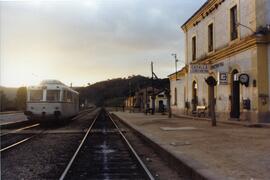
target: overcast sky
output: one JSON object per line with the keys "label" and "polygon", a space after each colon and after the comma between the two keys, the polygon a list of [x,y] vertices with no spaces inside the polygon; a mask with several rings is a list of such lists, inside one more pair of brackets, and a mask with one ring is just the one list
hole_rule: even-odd
{"label": "overcast sky", "polygon": [[177,53],[180,60],[184,61],[184,47],[183,34],[181,26],[206,0],[93,0],[90,1],[40,1],[0,2],[0,43],[1,79],[0,84],[6,86],[16,86],[36,84],[43,79],[58,79],[67,84],[73,83],[74,86],[84,85],[111,78],[123,77],[140,74],[146,76],[150,76],[150,62],[154,60],[155,72],[159,77],[163,78],[175,71],[173,58],[170,53]]}

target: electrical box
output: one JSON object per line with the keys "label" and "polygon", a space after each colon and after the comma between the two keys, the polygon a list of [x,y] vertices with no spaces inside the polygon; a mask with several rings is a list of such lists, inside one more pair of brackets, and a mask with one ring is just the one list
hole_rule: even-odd
{"label": "electrical box", "polygon": [[243,109],[250,110],[251,108],[251,103],[250,99],[243,99]]}

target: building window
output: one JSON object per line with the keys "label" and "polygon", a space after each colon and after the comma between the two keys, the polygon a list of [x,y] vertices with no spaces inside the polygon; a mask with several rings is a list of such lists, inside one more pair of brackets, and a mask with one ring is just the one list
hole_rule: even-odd
{"label": "building window", "polygon": [[213,24],[210,24],[208,27],[208,52],[212,52],[213,50],[213,42],[214,38],[213,29]]}
{"label": "building window", "polygon": [[177,105],[177,88],[175,88],[174,93],[174,105]]}
{"label": "building window", "polygon": [[196,37],[195,35],[192,39],[192,59],[193,61],[196,60]]}
{"label": "building window", "polygon": [[238,24],[237,17],[237,6],[233,6],[235,7],[231,8],[230,13],[230,28],[231,40],[234,40],[238,38],[238,27],[237,22]]}

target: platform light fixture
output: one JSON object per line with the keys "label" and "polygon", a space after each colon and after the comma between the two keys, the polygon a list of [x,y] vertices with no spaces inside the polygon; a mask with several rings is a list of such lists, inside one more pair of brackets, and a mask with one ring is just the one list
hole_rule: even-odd
{"label": "platform light fixture", "polygon": [[265,27],[260,27],[259,30],[255,31],[250,27],[240,23],[239,21],[237,24],[237,27],[241,26],[250,30],[254,35],[258,37],[262,36],[268,32],[270,32],[270,24],[266,24]]}

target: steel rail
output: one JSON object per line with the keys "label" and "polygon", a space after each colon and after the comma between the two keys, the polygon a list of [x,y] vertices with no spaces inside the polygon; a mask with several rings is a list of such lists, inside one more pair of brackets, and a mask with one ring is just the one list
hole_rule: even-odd
{"label": "steel rail", "polygon": [[138,155],[132,146],[122,132],[111,116],[109,112],[106,111],[106,112],[108,115],[110,119],[118,130],[121,135],[121,136],[124,140],[128,146],[129,148],[132,152],[136,158],[137,160],[140,164],[146,173],[149,178],[149,179],[153,180],[155,179],[149,170]]}
{"label": "steel rail", "polygon": [[90,132],[92,128],[100,114],[101,110],[100,112],[98,112],[95,118],[88,129],[78,148],[77,149],[69,162],[64,171],[59,179],[59,180],[63,180],[67,174],[75,159],[84,143]]}
{"label": "steel rail", "polygon": [[23,143],[35,137],[37,135],[33,135],[20,141],[6,147],[1,149],[0,152],[3,152],[11,148]]}
{"label": "steel rail", "polygon": [[2,137],[6,135],[12,134],[20,131],[28,129],[39,126],[41,124],[38,123],[36,124],[35,124],[28,126],[17,129],[8,133],[2,134],[1,133],[0,137]]}

